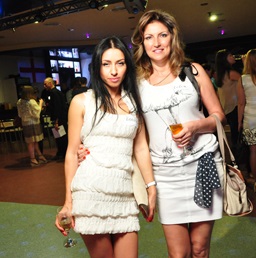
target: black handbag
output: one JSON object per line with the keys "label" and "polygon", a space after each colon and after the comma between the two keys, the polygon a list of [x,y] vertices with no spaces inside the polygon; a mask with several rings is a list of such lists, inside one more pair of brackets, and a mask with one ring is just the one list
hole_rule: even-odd
{"label": "black handbag", "polygon": [[18,116],[17,115],[14,119],[13,124],[15,127],[19,127],[22,128],[22,121],[20,117]]}

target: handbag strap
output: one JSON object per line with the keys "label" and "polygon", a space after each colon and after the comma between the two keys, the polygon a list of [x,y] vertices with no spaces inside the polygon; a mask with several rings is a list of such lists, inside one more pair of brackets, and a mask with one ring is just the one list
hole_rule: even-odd
{"label": "handbag strap", "polygon": [[229,153],[230,159],[232,163],[233,166],[237,167],[236,163],[235,158],[228,143],[227,137],[223,127],[218,117],[214,114],[210,115],[215,118],[216,121],[217,131],[218,138],[220,150],[223,160],[224,165],[226,163],[225,158],[226,160],[225,151],[225,147],[224,143],[225,143]]}

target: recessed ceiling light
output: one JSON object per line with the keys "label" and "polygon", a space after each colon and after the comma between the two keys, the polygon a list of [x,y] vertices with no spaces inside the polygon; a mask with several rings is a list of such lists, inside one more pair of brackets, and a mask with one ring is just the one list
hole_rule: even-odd
{"label": "recessed ceiling light", "polygon": [[70,28],[69,27],[68,31],[72,32],[76,30],[74,28]]}
{"label": "recessed ceiling light", "polygon": [[212,12],[208,12],[209,18],[210,21],[213,22],[217,20],[218,18],[219,17],[215,14],[210,13]]}

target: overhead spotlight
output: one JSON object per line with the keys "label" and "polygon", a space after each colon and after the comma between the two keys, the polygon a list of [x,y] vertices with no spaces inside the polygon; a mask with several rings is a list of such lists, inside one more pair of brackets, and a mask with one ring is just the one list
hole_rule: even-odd
{"label": "overhead spotlight", "polygon": [[136,14],[140,12],[140,11],[142,12],[146,9],[148,1],[149,0],[123,0],[123,2],[125,6],[125,7],[129,13]]}
{"label": "overhead spotlight", "polygon": [[215,14],[210,13],[212,12],[208,12],[209,18],[210,21],[213,22],[217,20],[218,18],[219,17]]}
{"label": "overhead spotlight", "polygon": [[93,0],[89,2],[89,7],[92,9],[96,9],[100,6],[99,5],[98,1]]}
{"label": "overhead spotlight", "polygon": [[46,19],[40,14],[36,14],[34,18],[34,23],[37,23],[42,22]]}
{"label": "overhead spotlight", "polygon": [[105,1],[106,2],[102,1],[100,3],[97,1],[93,0],[89,2],[89,7],[92,9],[96,9],[100,11],[107,7],[108,7],[108,3]]}

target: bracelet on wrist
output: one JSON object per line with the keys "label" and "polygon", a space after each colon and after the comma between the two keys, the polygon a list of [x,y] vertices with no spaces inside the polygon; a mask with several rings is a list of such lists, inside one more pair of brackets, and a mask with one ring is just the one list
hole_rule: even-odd
{"label": "bracelet on wrist", "polygon": [[153,181],[145,185],[146,189],[147,189],[151,186],[156,186],[157,185],[156,181]]}

